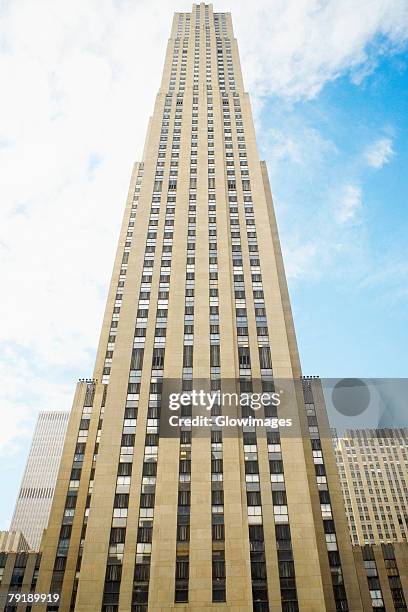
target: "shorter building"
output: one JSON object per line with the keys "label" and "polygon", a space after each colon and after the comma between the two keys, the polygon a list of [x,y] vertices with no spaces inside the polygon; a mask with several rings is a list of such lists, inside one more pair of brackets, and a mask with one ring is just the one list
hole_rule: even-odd
{"label": "shorter building", "polygon": [[11,597],[16,594],[26,596],[35,592],[41,559],[41,553],[29,552],[12,553],[0,552],[0,610],[4,610],[4,612],[24,612],[31,610],[30,603],[27,605],[17,605],[16,602],[10,601]]}
{"label": "shorter building", "polygon": [[29,550],[29,546],[23,534],[19,531],[0,531],[0,552],[26,552]]}
{"label": "shorter building", "polygon": [[69,411],[43,411],[39,413],[26,466],[21,485],[12,520],[10,530],[22,532],[31,550],[39,550],[43,531],[47,526],[64,443],[66,430],[69,418]]}
{"label": "shorter building", "polygon": [[353,550],[358,579],[364,610],[375,610],[379,612],[392,611],[406,611],[408,599],[408,545],[400,543],[391,544],[355,546]]}
{"label": "shorter building", "polygon": [[406,542],[408,538],[408,429],[363,429],[359,430],[347,430],[342,437],[334,437],[335,452],[350,533],[353,544],[370,544],[392,542]]}

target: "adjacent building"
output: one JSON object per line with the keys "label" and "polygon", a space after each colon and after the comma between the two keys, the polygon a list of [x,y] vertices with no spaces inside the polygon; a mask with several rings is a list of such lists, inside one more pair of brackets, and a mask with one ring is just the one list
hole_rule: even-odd
{"label": "adjacent building", "polygon": [[357,546],[353,549],[358,575],[358,579],[364,610],[380,612],[397,611],[407,611],[408,591],[408,547],[406,543],[388,543],[390,544]]}
{"label": "adjacent building", "polygon": [[19,531],[0,531],[0,552],[21,552],[29,550],[29,546],[23,534]]}
{"label": "adjacent building", "polygon": [[69,415],[69,411],[41,411],[38,417],[28,458],[11,523],[10,531],[20,531],[24,536],[30,550],[39,550],[43,532],[47,525],[56,483]]}
{"label": "adjacent building", "polygon": [[[42,560],[36,588],[38,593],[59,593],[58,603],[47,605],[47,610],[160,612],[166,610],[294,611],[365,611],[361,584],[371,606],[366,573],[360,575],[352,548],[320,382],[302,377],[266,164],[259,159],[249,98],[244,89],[237,46],[229,13],[214,13],[211,5],[199,4],[188,13],[175,13],[162,78],[141,161],[134,164],[92,380],[78,382],[47,530],[42,543]],[[191,392],[198,383],[208,391],[269,392],[284,386],[285,406],[269,405],[261,413],[275,424],[256,427],[248,423],[228,431],[214,423],[225,407],[215,401],[209,413],[214,420],[209,429],[196,431],[191,423],[161,435],[168,415],[164,390],[169,384],[181,392]],[[196,406],[183,404],[181,415],[195,417]],[[290,421],[294,436],[284,429]]]}
{"label": "adjacent building", "polygon": [[334,437],[336,458],[340,476],[341,486],[351,536],[353,544],[376,544],[390,542],[407,542],[408,532],[408,429],[363,429],[359,430],[348,430],[340,437]]}

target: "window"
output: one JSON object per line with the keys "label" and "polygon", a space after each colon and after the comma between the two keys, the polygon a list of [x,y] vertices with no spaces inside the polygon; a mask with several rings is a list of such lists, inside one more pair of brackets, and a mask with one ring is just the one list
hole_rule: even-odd
{"label": "window", "polygon": [[259,352],[260,366],[261,369],[271,369],[272,367],[270,348],[268,346],[264,346],[259,348]]}
{"label": "window", "polygon": [[210,348],[210,366],[213,367],[220,367],[220,349],[219,345],[211,345]]}
{"label": "window", "polygon": [[121,574],[122,566],[118,564],[107,565],[106,577],[105,581],[107,582],[116,581],[120,581],[121,579]]}
{"label": "window", "polygon": [[283,462],[280,460],[271,460],[269,461],[270,467],[270,473],[273,474],[283,473]]}
{"label": "window", "polygon": [[247,491],[247,505],[250,506],[260,506],[261,504],[261,495],[259,491]]}
{"label": "window", "polygon": [[193,365],[193,346],[191,345],[185,345],[183,349],[183,367],[192,367]]}
{"label": "window", "polygon": [[190,495],[191,495],[190,491],[186,490],[183,490],[178,492],[178,505],[181,506],[189,506],[190,504]]}
{"label": "window", "polygon": [[225,537],[224,532],[225,534],[224,525],[225,524],[219,523],[213,523],[212,528],[212,539],[215,541],[223,541]]}
{"label": "window", "polygon": [[213,490],[212,493],[212,505],[223,505],[224,501],[224,495],[223,490]]}
{"label": "window", "polygon": [[152,367],[154,369],[163,369],[164,365],[164,348],[154,348],[153,350]]}
{"label": "window", "polygon": [[213,474],[222,473],[223,471],[223,460],[221,459],[212,459],[211,464],[211,470]]}
{"label": "window", "polygon": [[23,578],[25,570],[25,568],[17,568],[15,567],[12,574],[10,582],[10,586],[13,587],[21,587],[23,582]]}
{"label": "window", "polygon": [[124,528],[112,528],[111,531],[110,540],[110,544],[114,544],[123,543],[125,542],[126,529]]}
{"label": "window", "polygon": [[226,600],[225,580],[226,575],[225,572],[225,555],[224,551],[213,551],[212,566],[213,597],[213,602],[220,602]]}
{"label": "window", "polygon": [[250,368],[250,352],[249,347],[239,347],[238,349],[239,361],[239,365],[240,369],[246,369]]}
{"label": "window", "polygon": [[189,573],[189,560],[187,556],[177,556],[176,561],[176,580],[183,580],[188,579]]}
{"label": "window", "polygon": [[122,494],[116,494],[115,497],[114,504],[114,508],[128,508],[129,502],[129,494],[125,494],[121,493]]}
{"label": "window", "polygon": [[[142,348],[134,348],[132,352],[131,366],[131,370],[141,370],[143,365],[143,359],[144,349]],[[138,331],[140,330],[135,330]]]}
{"label": "window", "polygon": [[177,540],[181,542],[185,541],[189,541],[189,525],[181,525],[181,524],[177,526]]}

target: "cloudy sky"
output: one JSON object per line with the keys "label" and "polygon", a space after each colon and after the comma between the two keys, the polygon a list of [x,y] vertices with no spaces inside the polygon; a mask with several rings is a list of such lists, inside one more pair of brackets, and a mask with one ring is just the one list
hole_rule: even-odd
{"label": "cloudy sky", "polygon": [[[0,329],[0,476],[3,494],[0,515],[0,528],[7,528],[38,410],[69,409],[77,378],[90,376],[132,163],[140,158],[148,119],[157,92],[173,11],[190,10],[191,4],[183,0],[41,0],[0,0],[0,315],[3,323]],[[407,169],[408,146],[407,77],[408,4],[403,0],[218,0],[215,10],[231,10],[241,53],[246,88],[251,94],[262,156],[268,162],[289,281],[304,373],[325,376],[406,376],[408,334],[407,292],[408,270]]]}

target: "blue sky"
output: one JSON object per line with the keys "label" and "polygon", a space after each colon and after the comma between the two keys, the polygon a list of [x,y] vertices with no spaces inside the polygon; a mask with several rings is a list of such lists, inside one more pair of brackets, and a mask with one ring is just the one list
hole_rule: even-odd
{"label": "blue sky", "polygon": [[[0,343],[0,479],[3,493],[0,514],[0,529],[7,529],[39,409],[70,409],[76,380],[91,374],[131,166],[141,155],[147,124],[158,88],[173,10],[191,10],[191,2],[164,0],[71,2],[68,10],[63,0],[26,1],[0,4],[0,79],[7,84],[0,99],[0,276],[2,285]],[[406,375],[408,250],[407,241],[407,158],[408,152],[407,73],[408,5],[404,0],[373,0],[356,4],[353,0],[255,0],[219,0],[215,10],[231,10],[240,50],[245,84],[253,102],[259,146],[269,168],[304,373],[323,376],[402,377]]]}
{"label": "blue sky", "polygon": [[[382,58],[375,71],[357,85],[346,75],[327,84],[316,98],[284,105],[275,97],[268,97],[262,110],[260,145],[269,166],[282,243],[288,270],[290,291],[304,373],[325,376],[405,377],[407,373],[408,310],[406,306],[408,295],[408,191],[406,173],[408,160],[407,55],[401,53],[394,56]],[[349,219],[342,223],[336,218],[336,209],[347,188],[356,190],[358,204]],[[305,243],[311,247],[306,253],[302,253]],[[292,137],[295,141],[291,147],[287,144]],[[275,134],[275,125],[283,133]]]}

